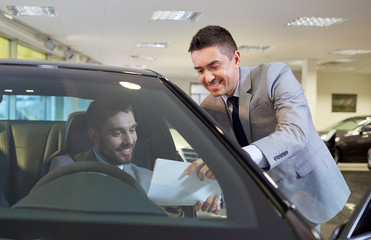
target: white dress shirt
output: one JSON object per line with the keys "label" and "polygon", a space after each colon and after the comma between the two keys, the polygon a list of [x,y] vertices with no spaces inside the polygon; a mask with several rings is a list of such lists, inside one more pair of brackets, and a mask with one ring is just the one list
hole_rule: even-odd
{"label": "white dress shirt", "polygon": [[[247,146],[241,148],[246,151],[253,161],[261,168],[265,168],[269,167],[269,163],[268,162],[259,148],[257,147],[252,143]],[[229,96],[223,95],[222,94],[222,98],[228,111],[229,118],[232,119],[232,116],[233,106],[228,106],[227,101],[227,100]],[[239,97],[239,84],[238,84],[233,95],[233,96],[238,97]]]}

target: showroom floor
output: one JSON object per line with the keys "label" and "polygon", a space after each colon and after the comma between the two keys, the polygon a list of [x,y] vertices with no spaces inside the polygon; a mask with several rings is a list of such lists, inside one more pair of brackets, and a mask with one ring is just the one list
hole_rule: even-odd
{"label": "showroom floor", "polygon": [[327,223],[321,226],[321,234],[326,240],[329,239],[333,231],[338,225],[343,223],[347,221],[351,215],[355,207],[362,198],[366,190],[371,184],[371,171],[368,169],[366,164],[361,164],[339,163],[339,167],[341,171],[351,190],[351,194],[346,205],[342,211],[333,219]]}

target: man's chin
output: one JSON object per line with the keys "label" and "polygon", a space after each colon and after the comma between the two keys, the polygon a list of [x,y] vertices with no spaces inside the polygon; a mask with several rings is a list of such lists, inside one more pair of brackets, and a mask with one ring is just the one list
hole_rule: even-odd
{"label": "man's chin", "polygon": [[217,97],[224,95],[219,91],[214,91],[216,92],[212,91],[209,91],[212,96]]}
{"label": "man's chin", "polygon": [[124,159],[126,160],[121,160],[121,164],[127,164],[131,163],[131,160],[129,159]]}

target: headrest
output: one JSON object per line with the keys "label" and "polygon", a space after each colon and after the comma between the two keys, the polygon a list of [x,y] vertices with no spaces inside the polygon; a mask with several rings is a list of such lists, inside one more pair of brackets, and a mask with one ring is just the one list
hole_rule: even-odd
{"label": "headrest", "polygon": [[66,129],[65,140],[63,150],[64,153],[72,153],[74,154],[87,151],[91,148],[92,144],[91,140],[89,138],[88,131],[88,127],[87,116],[86,112],[75,112],[71,113],[68,119]]}

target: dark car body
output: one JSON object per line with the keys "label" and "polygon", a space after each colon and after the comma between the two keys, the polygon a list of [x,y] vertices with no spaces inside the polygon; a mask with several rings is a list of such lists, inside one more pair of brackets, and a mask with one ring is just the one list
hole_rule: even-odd
{"label": "dark car body", "polygon": [[334,158],[337,162],[361,162],[363,163],[367,161],[367,152],[371,145],[371,115],[359,116],[345,119],[337,123],[330,127],[326,130],[319,133],[333,154]]}
{"label": "dark car body", "polygon": [[[210,118],[180,89],[164,77],[152,71],[128,69],[95,65],[51,62],[19,61],[0,61],[0,87],[1,91],[0,118],[0,195],[2,202],[0,206],[0,239],[231,239],[322,239],[291,203],[282,195],[268,175],[254,164],[248,156],[237,144],[227,137],[214,121]],[[52,171],[48,170],[51,159],[58,154],[73,154],[92,148],[85,135],[87,127],[83,119],[80,125],[74,125],[72,119],[83,115],[90,102],[98,98],[109,98],[114,96],[118,101],[130,101],[135,111],[138,139],[134,152],[133,162],[139,166],[152,170],[158,157],[187,163],[178,150],[185,146],[179,143],[188,142],[186,147],[202,158],[214,174],[223,194],[224,207],[219,215],[194,213],[191,205],[184,206],[185,218],[170,218],[155,204],[129,175],[115,167],[102,163],[89,161],[73,163]],[[365,225],[364,221],[356,221],[339,228],[333,239],[350,232],[343,230],[358,225]],[[357,235],[371,236],[368,226],[357,231]],[[359,211],[362,215],[370,210],[367,203],[361,203],[359,207],[366,206],[367,211]]]}

